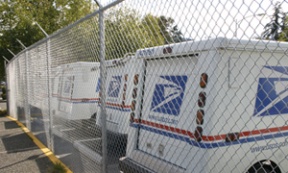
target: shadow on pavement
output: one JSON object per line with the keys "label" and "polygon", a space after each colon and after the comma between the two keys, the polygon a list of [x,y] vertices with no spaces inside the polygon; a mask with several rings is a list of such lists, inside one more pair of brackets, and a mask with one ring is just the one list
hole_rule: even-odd
{"label": "shadow on pavement", "polygon": [[2,138],[2,142],[4,145],[5,149],[7,152],[8,153],[21,151],[28,150],[32,148],[32,149],[36,149],[37,147],[34,143],[25,133],[20,133],[22,134],[14,134],[6,135],[3,137]]}
{"label": "shadow on pavement", "polygon": [[[33,153],[29,152],[29,155],[25,154],[25,152],[18,153],[19,156],[17,161],[11,162],[10,163],[0,167],[0,172],[4,171],[7,172],[6,170],[12,170],[13,172],[16,171],[14,167],[19,167],[17,168],[21,171],[19,172],[26,172],[30,170],[28,169],[31,169],[30,171],[32,172],[36,172],[44,173],[51,172],[53,165],[51,161],[46,157],[44,153]],[[30,166],[30,168],[29,167],[30,164],[31,166],[31,162],[35,162],[35,164],[32,164],[33,165],[37,166],[37,171],[33,167]],[[27,163],[28,163],[29,161],[29,164],[24,164]]]}
{"label": "shadow on pavement", "polygon": [[24,107],[21,107],[17,106],[17,111],[18,121],[19,121],[26,126],[26,119],[25,114]]}
{"label": "shadow on pavement", "polygon": [[14,122],[4,122],[4,125],[5,129],[12,129],[19,128],[19,126]]}
{"label": "shadow on pavement", "polygon": [[[31,119],[30,124],[31,122],[31,131],[35,137],[39,139],[45,146],[48,146],[48,142],[47,139],[49,139],[49,133],[48,135],[49,127],[49,122],[47,122],[44,120],[42,110],[38,108],[31,105],[30,104],[30,109]],[[46,126],[46,130],[45,128]]]}
{"label": "shadow on pavement", "polygon": [[22,130],[15,122],[10,120],[6,117],[0,117],[0,122],[2,126],[0,138],[0,172],[37,172],[46,173],[53,168],[53,164],[47,156],[42,152],[28,135],[22,131]]}

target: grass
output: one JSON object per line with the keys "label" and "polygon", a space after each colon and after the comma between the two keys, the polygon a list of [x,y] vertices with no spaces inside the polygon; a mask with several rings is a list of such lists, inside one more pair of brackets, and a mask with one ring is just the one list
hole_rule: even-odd
{"label": "grass", "polygon": [[58,162],[54,164],[53,168],[49,169],[48,173],[66,173],[67,170],[66,169],[61,163]]}
{"label": "grass", "polygon": [[0,109],[0,117],[8,116],[7,115],[7,110],[4,110]]}

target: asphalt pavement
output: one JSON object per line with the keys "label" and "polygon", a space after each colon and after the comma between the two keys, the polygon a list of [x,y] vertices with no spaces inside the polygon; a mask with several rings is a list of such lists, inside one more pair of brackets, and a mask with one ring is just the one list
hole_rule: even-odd
{"label": "asphalt pavement", "polygon": [[6,117],[0,117],[0,139],[1,137],[0,144],[0,173],[42,173],[48,173],[52,171],[53,165],[52,161],[45,155],[33,141],[31,137],[30,137],[20,128],[16,122]]}

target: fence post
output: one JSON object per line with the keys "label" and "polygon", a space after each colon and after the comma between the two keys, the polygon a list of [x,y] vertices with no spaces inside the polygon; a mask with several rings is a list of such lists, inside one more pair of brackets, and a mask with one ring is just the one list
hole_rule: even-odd
{"label": "fence post", "polygon": [[50,77],[51,59],[51,54],[50,49],[51,51],[50,44],[50,37],[45,31],[46,35],[45,33],[47,40],[46,46],[47,56],[47,84],[48,104],[48,108],[49,126],[49,132],[50,140],[48,144],[50,150],[54,152],[54,140],[52,132],[53,122],[53,118],[51,112],[51,95],[52,93],[50,91],[51,86],[50,85]]}
{"label": "fence post", "polygon": [[6,88],[6,107],[7,115],[11,115],[10,112],[9,106],[9,102],[10,98],[9,99],[10,95],[10,81],[8,85],[8,82],[10,78],[8,80],[9,74],[8,66],[6,65],[9,65],[9,60],[5,57],[3,55],[4,62],[5,74],[5,78],[6,82],[5,80],[6,84],[5,82]]}
{"label": "fence post", "polygon": [[31,115],[29,103],[30,94],[29,91],[29,77],[28,66],[29,64],[28,59],[29,57],[28,52],[28,48],[27,50],[25,46],[25,73],[26,87],[25,85],[26,89],[26,93],[27,97],[25,100],[25,107],[24,105],[25,112],[27,119],[26,118],[27,125],[26,123],[27,128],[31,131]]}
{"label": "fence post", "polygon": [[[101,119],[102,143],[102,173],[107,173],[107,137],[106,118],[107,113],[106,110],[106,92],[105,87],[106,89],[106,78],[107,74],[105,62],[105,29],[104,16],[104,12],[108,6],[104,7],[97,1],[99,0],[95,0],[100,9],[99,10],[99,31],[100,51],[99,55],[100,59],[100,75],[101,83],[100,87],[101,95],[100,99],[101,99],[100,115]],[[119,0],[112,3],[109,5],[111,7],[116,5],[123,1],[124,0]]]}
{"label": "fence post", "polygon": [[[102,136],[102,160],[103,158],[102,167],[102,172],[105,173],[107,172],[107,138],[106,119],[106,95],[105,90],[106,86],[106,74],[105,55],[105,32],[104,15],[104,11],[100,9],[99,18],[99,25],[100,31],[99,29],[100,43],[100,74],[101,84],[100,88],[101,94],[101,111],[100,117],[101,115]],[[102,7],[98,2],[98,4],[101,9]]]}

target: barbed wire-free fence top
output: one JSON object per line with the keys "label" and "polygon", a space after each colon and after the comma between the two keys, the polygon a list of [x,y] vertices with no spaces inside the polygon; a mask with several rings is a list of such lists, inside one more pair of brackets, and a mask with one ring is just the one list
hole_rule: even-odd
{"label": "barbed wire-free fence top", "polygon": [[248,2],[227,0],[215,1],[206,0],[182,1],[124,0],[126,1],[104,1],[98,10],[73,24],[54,33],[17,54],[7,66],[7,75],[9,103],[9,114],[22,122],[74,172],[121,172],[129,173],[140,172],[178,173],[214,172],[283,173],[288,171],[287,160],[288,109],[287,104],[288,60],[287,53],[288,47],[287,2],[253,0]]}

